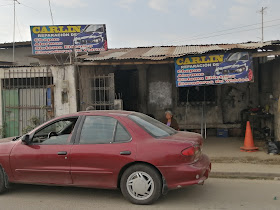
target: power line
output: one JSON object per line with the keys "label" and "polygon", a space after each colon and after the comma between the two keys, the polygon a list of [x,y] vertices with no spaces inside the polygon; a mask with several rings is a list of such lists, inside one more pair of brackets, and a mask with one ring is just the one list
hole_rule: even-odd
{"label": "power line", "polygon": [[[221,30],[213,32],[207,33],[208,34],[203,33],[205,34],[200,34],[192,36],[187,39],[185,38],[181,38],[174,40],[169,40],[170,42],[174,42],[176,43],[190,40],[195,39],[204,38],[204,36],[211,34],[217,34],[218,37],[219,35],[218,33],[222,32],[231,31],[238,29],[250,27],[262,24],[260,23],[257,23],[253,24],[245,25],[241,26],[228,29]],[[280,17],[279,19],[275,19],[267,21],[264,21],[264,23],[266,23],[278,21],[280,20]],[[233,32],[231,33],[236,33],[234,32]],[[253,30],[255,30],[254,28]],[[239,30],[238,32],[240,32]],[[160,44],[159,42],[158,44]],[[162,45],[162,42],[161,43]]]}
{"label": "power line", "polygon": [[[238,29],[245,28],[257,25],[259,25],[262,23],[254,23],[256,24],[251,24],[238,27],[227,29],[214,32],[206,33],[208,34],[206,35],[219,33],[221,32],[230,31]],[[197,35],[190,37],[190,39],[193,38],[202,37],[200,36],[205,36],[206,34],[200,34],[198,35]],[[274,20],[266,21],[264,22],[266,23],[272,22],[276,21],[279,21],[280,19],[272,19]],[[183,38],[182,40],[184,40]]]}
{"label": "power line", "polygon": [[[18,4],[22,5],[33,10],[37,11],[38,12],[42,12],[38,10],[23,3],[18,1],[19,0],[17,0],[16,1],[18,3]],[[9,6],[14,5],[13,2],[12,4],[0,5],[0,7],[5,6]],[[11,1],[14,1],[16,0],[13,0]]]}
{"label": "power line", "polygon": [[[52,24],[53,26],[54,24],[54,20],[52,11],[51,2],[52,1],[48,0],[49,4],[50,16],[51,16]],[[60,63],[55,54],[53,54],[55,58],[58,63],[59,65]],[[61,58],[62,61],[62,56],[60,56]],[[63,64],[63,61],[62,62]]]}
{"label": "power line", "polygon": [[[170,40],[169,42],[177,43],[180,42],[184,42],[189,41],[202,39],[214,37],[219,36],[231,34],[236,33],[248,31],[260,29],[263,27],[256,27],[258,28],[254,28],[245,30],[234,31],[229,33],[216,34],[217,32],[208,33],[207,35],[211,34],[215,34],[216,35],[209,36],[203,35],[205,36],[194,36],[187,39],[182,39]],[[230,31],[234,29],[243,28],[250,26],[258,25],[262,23],[257,23],[255,24],[247,25],[230,29],[223,30],[219,31],[219,32],[224,31]],[[280,24],[273,24],[275,25],[265,26],[262,28],[267,28],[277,26]],[[266,22],[273,22],[279,20],[280,20],[280,19],[273,19],[275,20],[265,21]],[[163,42],[157,44],[162,45],[163,45]]]}
{"label": "power line", "polygon": [[9,6],[14,5],[12,4],[6,4],[4,5],[0,5],[0,7]]}
{"label": "power line", "polygon": [[23,3],[19,3],[22,5],[33,10],[37,11],[38,12],[42,12],[38,10]]}
{"label": "power line", "polygon": [[[186,40],[187,41],[196,40],[208,38],[220,36],[225,35],[237,33],[242,32],[250,31],[260,29],[263,27],[258,27],[259,28],[255,28],[246,30],[242,30],[234,32],[221,34],[210,36],[203,37],[199,38]],[[277,26],[279,26],[280,24],[276,24],[274,25],[266,26],[262,28],[267,28]]]}

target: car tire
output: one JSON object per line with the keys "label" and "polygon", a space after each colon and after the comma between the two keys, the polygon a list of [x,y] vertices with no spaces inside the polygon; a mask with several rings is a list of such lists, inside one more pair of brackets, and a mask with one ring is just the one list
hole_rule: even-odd
{"label": "car tire", "polygon": [[158,171],[152,167],[148,165],[142,164],[137,164],[128,168],[123,174],[121,178],[120,185],[121,191],[124,197],[132,203],[140,205],[145,205],[154,203],[162,194],[162,178]]}
{"label": "car tire", "polygon": [[0,194],[6,191],[7,189],[5,185],[5,175],[3,170],[0,166]]}

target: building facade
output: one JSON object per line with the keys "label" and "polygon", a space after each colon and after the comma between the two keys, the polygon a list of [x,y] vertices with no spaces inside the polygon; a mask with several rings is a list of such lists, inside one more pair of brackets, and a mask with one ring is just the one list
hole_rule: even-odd
{"label": "building facade", "polygon": [[[126,49],[112,49],[98,54],[78,56],[71,65],[67,56],[52,55],[37,57],[41,66],[22,66],[1,68],[2,118],[2,128],[7,127],[7,117],[11,111],[18,115],[21,125],[13,125],[13,129],[18,130],[19,136],[28,124],[28,119],[20,117],[27,113],[21,110],[30,106],[36,107],[39,115],[47,115],[52,108],[53,115],[51,117],[83,110],[90,106],[96,109],[122,109],[142,112],[153,116],[159,120],[163,119],[165,110],[172,110],[181,130],[192,130],[209,135],[216,135],[217,129],[228,129],[230,136],[237,136],[242,135],[245,120],[253,117],[257,125],[253,125],[256,131],[265,127],[270,128],[269,135],[280,137],[280,131],[277,126],[280,121],[278,103],[280,88],[277,79],[279,68],[279,43],[267,42],[263,43],[250,43],[226,45],[187,46],[134,48]],[[189,87],[176,87],[175,80],[175,70],[174,59],[187,55],[203,55],[216,52],[251,52],[253,57],[254,82],[218,85]],[[260,107],[265,108],[269,116],[260,116],[250,111],[249,117],[246,111]],[[23,98],[28,95],[30,91],[34,94],[33,104],[24,104]],[[11,94],[18,95],[18,104],[11,105]],[[34,98],[43,98],[43,104],[36,103]],[[38,112],[39,107],[44,107],[45,111]],[[10,117],[12,122],[17,122],[17,118]],[[61,61],[59,66],[57,61],[59,57]],[[38,115],[34,112],[28,116]],[[46,77],[52,79],[46,82]],[[35,85],[27,87],[30,83]],[[268,56],[273,56],[271,61]],[[17,78],[23,78],[20,82]],[[41,122],[48,118],[42,118]]]}

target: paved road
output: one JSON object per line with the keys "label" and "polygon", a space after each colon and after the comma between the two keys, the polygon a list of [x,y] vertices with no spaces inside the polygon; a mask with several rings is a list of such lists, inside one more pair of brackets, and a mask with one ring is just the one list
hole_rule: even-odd
{"label": "paved road", "polygon": [[[23,185],[16,185],[8,192],[0,196],[0,209],[3,210],[46,210],[55,209],[59,210],[68,209],[108,209],[112,210],[117,209],[155,209],[159,210],[164,209],[219,209],[223,210],[230,209],[234,210],[241,209],[245,210],[252,209],[263,209],[267,210],[280,209],[280,181],[246,180],[216,179],[211,178],[207,182],[204,186],[191,186],[187,188],[169,192],[166,196],[162,197],[156,204],[148,206],[141,206],[133,205],[124,200],[120,192],[116,191],[91,189],[79,188],[55,187]],[[275,196],[277,200],[273,200]]]}

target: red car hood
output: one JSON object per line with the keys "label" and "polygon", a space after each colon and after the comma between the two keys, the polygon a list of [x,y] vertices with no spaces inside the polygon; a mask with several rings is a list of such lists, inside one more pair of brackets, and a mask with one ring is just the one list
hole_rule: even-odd
{"label": "red car hood", "polygon": [[9,154],[14,146],[19,141],[13,141],[11,140],[15,137],[10,137],[8,138],[0,139],[0,154],[2,155]]}
{"label": "red car hood", "polygon": [[169,140],[188,142],[192,143],[193,145],[197,144],[202,145],[203,143],[203,139],[201,135],[197,133],[182,131],[180,131],[178,132],[174,135],[163,138],[164,139]]}
{"label": "red car hood", "polygon": [[0,143],[8,142],[13,141],[11,140],[15,137],[10,137],[6,138],[0,139]]}

